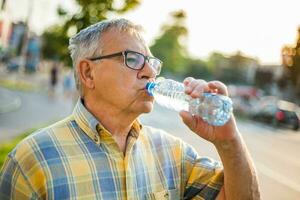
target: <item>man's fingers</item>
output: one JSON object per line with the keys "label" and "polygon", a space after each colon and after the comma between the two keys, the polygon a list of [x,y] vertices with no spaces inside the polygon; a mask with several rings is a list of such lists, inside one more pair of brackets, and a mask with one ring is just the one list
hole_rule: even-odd
{"label": "man's fingers", "polygon": [[192,80],[196,80],[195,79],[191,77],[188,77],[184,79],[183,84],[186,85],[192,81]]}
{"label": "man's fingers", "polygon": [[228,92],[227,88],[225,84],[219,81],[212,81],[208,82],[208,84],[209,88],[213,90],[217,90],[217,93],[227,96],[228,96]]}
{"label": "man's fingers", "polygon": [[195,98],[201,96],[202,93],[205,92],[215,92],[224,95],[228,96],[228,92],[227,88],[225,84],[219,81],[213,81],[207,82],[203,80],[199,79],[195,79],[191,77],[188,77],[184,79],[183,83],[185,86],[185,92]]}
{"label": "man's fingers", "polygon": [[206,81],[202,80],[196,80],[192,78],[188,78],[184,80],[185,90],[186,93],[194,98],[200,97],[203,92],[208,92],[209,90],[209,88]]}
{"label": "man's fingers", "polygon": [[207,127],[210,128],[210,126],[208,126],[206,122],[205,122],[198,116],[194,116],[189,113],[190,112],[184,111],[182,111],[179,113],[185,125],[192,131],[201,137],[205,139],[209,139],[211,138],[204,134],[203,133],[207,132],[204,130],[207,130]]}
{"label": "man's fingers", "polygon": [[201,94],[204,92],[209,92],[210,90],[207,83],[203,81],[204,82],[199,82],[198,85],[195,86],[193,90],[190,94],[190,96],[194,98],[197,98],[203,95]]}
{"label": "man's fingers", "polygon": [[185,88],[185,92],[188,94],[190,94],[194,89],[197,85],[197,83],[195,79],[191,78],[187,78],[187,80],[186,78],[184,82]]}

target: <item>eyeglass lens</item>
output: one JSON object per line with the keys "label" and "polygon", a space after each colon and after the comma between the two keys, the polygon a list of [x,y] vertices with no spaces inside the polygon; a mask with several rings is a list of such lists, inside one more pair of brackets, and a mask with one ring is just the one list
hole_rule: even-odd
{"label": "eyeglass lens", "polygon": [[[145,61],[145,57],[142,55],[138,53],[132,52],[127,52],[125,58],[126,56],[126,62],[127,66],[133,69],[141,69],[143,66]],[[153,58],[149,58],[149,64],[155,71],[156,69],[156,73],[159,73],[160,71],[160,66],[161,64],[157,59]]]}
{"label": "eyeglass lens", "polygon": [[142,55],[135,53],[131,52],[127,52],[126,57],[126,63],[130,68],[137,69],[141,69],[144,63],[144,57]]}

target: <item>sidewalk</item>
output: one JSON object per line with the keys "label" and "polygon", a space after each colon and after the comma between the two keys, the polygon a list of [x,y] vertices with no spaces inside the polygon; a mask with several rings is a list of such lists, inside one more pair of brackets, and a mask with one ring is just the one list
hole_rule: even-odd
{"label": "sidewalk", "polygon": [[49,75],[47,71],[46,70],[42,71],[38,71],[34,73],[30,74],[29,74],[22,72],[7,72],[5,66],[1,65],[0,66],[0,81],[5,82],[5,81],[14,84],[12,83],[18,84],[22,84],[26,86],[28,86],[35,90],[39,90],[43,88],[47,88],[48,87],[49,79]]}
{"label": "sidewalk", "polygon": [[[48,80],[47,74],[43,73],[28,74],[20,73],[10,73],[6,71],[5,66],[1,65],[0,68],[0,114],[10,112],[20,108],[22,102],[21,101],[20,97],[8,88],[21,89],[19,90],[27,89],[33,91],[42,91],[42,88],[46,88],[47,86],[47,78]],[[1,87],[4,86],[6,87]]]}
{"label": "sidewalk", "polygon": [[[72,112],[74,104],[73,99],[69,98],[64,95],[63,88],[61,82],[58,83],[58,87],[55,94],[49,96],[48,90],[49,80],[47,72],[38,72],[34,74],[11,73],[3,72],[0,65],[0,82],[4,83],[9,82],[7,83],[19,84],[29,86],[29,89],[19,90],[4,88],[0,86],[0,141],[8,140],[31,128],[34,128],[47,125],[59,120],[67,116]],[[62,72],[60,75],[63,76]]]}
{"label": "sidewalk", "polygon": [[10,91],[6,89],[0,87],[0,114],[1,114],[13,111],[17,109],[21,106],[21,99],[16,95]]}

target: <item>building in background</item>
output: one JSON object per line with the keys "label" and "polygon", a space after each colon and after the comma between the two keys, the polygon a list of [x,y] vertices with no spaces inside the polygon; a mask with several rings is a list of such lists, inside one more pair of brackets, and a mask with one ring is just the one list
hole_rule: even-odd
{"label": "building in background", "polygon": [[32,72],[36,71],[38,65],[40,60],[40,55],[41,47],[40,49],[41,44],[40,39],[38,36],[34,35],[32,35],[29,39],[26,52],[26,57],[25,70],[28,72]]}
{"label": "building in background", "polygon": [[10,33],[8,40],[7,45],[3,47],[5,54],[7,58],[1,60],[6,64],[8,71],[18,71],[22,67],[27,72],[32,72],[36,71],[38,64],[40,60],[41,42],[40,37],[33,33],[30,33],[29,36],[26,36],[26,26],[24,22],[20,22],[16,23],[11,23]]}
{"label": "building in background", "polygon": [[22,22],[18,22],[20,23],[14,23],[12,24],[12,28],[11,35],[9,43],[9,47],[13,53],[16,55],[14,56],[19,56],[21,53],[22,47],[24,40],[25,32],[25,28],[26,28],[24,23]]}
{"label": "building in background", "polygon": [[0,1],[1,8],[0,13],[0,47],[2,50],[8,47],[9,43],[9,40],[11,32],[11,22],[9,17],[9,13],[7,12],[5,8],[6,6],[6,1],[4,0]]}

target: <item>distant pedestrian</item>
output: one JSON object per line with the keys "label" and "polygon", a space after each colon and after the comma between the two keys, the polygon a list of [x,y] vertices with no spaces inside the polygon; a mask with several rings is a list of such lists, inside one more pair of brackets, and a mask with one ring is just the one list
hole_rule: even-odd
{"label": "distant pedestrian", "polygon": [[49,96],[53,96],[55,93],[56,86],[58,81],[58,68],[57,63],[54,63],[50,71],[50,81]]}

